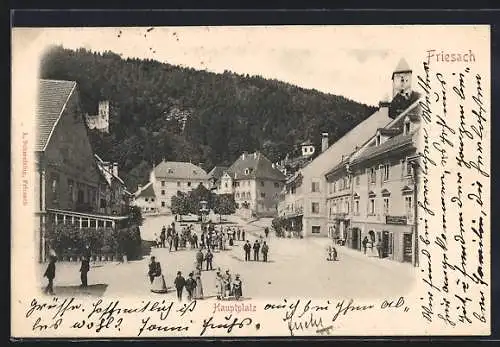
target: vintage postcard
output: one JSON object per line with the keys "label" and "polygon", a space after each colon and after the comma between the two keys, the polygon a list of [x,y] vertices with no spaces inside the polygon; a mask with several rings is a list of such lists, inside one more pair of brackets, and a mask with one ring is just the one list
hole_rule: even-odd
{"label": "vintage postcard", "polygon": [[12,219],[11,336],[17,338],[114,338],[313,336],[489,335],[491,331],[490,216],[490,158],[491,125],[490,27],[486,25],[415,25],[407,26],[313,26],[12,28]]}

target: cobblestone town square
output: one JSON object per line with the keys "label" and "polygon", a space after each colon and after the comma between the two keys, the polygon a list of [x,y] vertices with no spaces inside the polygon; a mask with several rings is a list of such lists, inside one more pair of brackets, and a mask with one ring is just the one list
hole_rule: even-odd
{"label": "cobblestone town square", "polygon": [[[223,272],[229,270],[232,275],[240,274],[243,284],[243,298],[248,299],[258,299],[292,297],[309,297],[313,298],[348,297],[365,298],[404,295],[410,291],[415,282],[415,269],[409,264],[398,263],[382,259],[337,245],[339,260],[335,262],[326,260],[326,248],[329,242],[328,238],[278,238],[271,231],[267,240],[269,247],[269,258],[267,263],[244,260],[243,241],[235,241],[233,246],[226,246],[226,250],[214,252],[214,271],[202,271],[202,281],[205,298],[213,298],[216,294],[215,269],[220,268]],[[177,271],[181,271],[185,277],[194,270],[196,250],[188,248],[170,252],[168,248],[151,248],[151,253],[144,255],[142,259],[125,263],[114,262],[92,263],[88,276],[89,287],[84,289],[79,287],[79,262],[58,262],[54,286],[56,295],[75,295],[116,297],[145,295],[175,299],[176,293],[173,282]],[[156,294],[151,292],[147,272],[150,255],[154,255],[161,264],[168,290],[166,294]],[[159,233],[162,226],[171,223],[171,217],[148,217],[141,228],[142,237],[146,240],[152,240],[155,233]],[[264,233],[264,227],[270,226],[271,219],[264,219],[247,224],[237,219],[246,232],[246,239],[252,243]],[[38,272],[40,284],[46,283],[42,277],[44,269],[41,265]]]}

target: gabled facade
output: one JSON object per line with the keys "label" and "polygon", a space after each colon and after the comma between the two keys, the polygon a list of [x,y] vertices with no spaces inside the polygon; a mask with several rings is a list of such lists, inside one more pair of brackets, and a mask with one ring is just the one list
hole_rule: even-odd
{"label": "gabled facade", "polygon": [[159,213],[170,213],[171,199],[179,191],[186,193],[196,188],[201,184],[206,188],[210,189],[209,177],[205,170],[200,167],[189,162],[175,162],[162,160],[151,172],[149,181],[152,185],[155,195],[156,207]]}
{"label": "gabled facade", "polygon": [[46,80],[39,80],[38,87],[38,103],[36,112],[37,132],[37,140],[35,146],[36,175],[35,179],[36,209],[37,226],[36,237],[39,241],[39,260],[44,262],[46,255],[45,234],[47,222],[56,223],[72,223],[83,227],[113,227],[127,217],[100,215],[98,203],[99,187],[102,178],[89,141],[83,113],[81,107],[76,82],[72,81]]}
{"label": "gabled facade", "polygon": [[125,182],[118,176],[118,163],[113,163],[104,161],[96,154],[94,154],[100,174],[100,180],[98,198],[98,207],[99,213],[115,215],[123,214],[127,212],[129,204],[129,194],[126,190]]}
{"label": "gabled facade", "polygon": [[283,173],[275,167],[275,165],[260,152],[250,153],[244,152],[228,169],[222,177],[221,180],[225,192],[226,186],[231,187],[237,204],[241,208],[249,209],[253,215],[260,216],[276,216],[278,210],[279,194],[280,194],[286,179]]}
{"label": "gabled facade", "polygon": [[146,215],[151,214],[158,214],[160,211],[157,204],[155,191],[151,182],[149,182],[144,186],[139,186],[137,191],[133,195],[132,204],[140,208],[142,213]]}

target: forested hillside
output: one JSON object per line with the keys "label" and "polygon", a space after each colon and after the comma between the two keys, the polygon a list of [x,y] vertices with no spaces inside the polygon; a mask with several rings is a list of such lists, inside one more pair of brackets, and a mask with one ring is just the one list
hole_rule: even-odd
{"label": "forested hillside", "polygon": [[242,151],[260,150],[273,161],[280,159],[298,143],[308,139],[319,145],[322,132],[329,132],[330,144],[373,112],[374,108],[341,97],[302,88],[275,80],[268,80],[258,76],[240,75],[229,72],[218,74],[175,66],[151,60],[124,59],[112,52],[96,53],[83,49],[75,51],[57,47],[48,52],[41,65],[41,78],[77,81],[84,112],[96,115],[98,102],[102,100],[110,100],[110,133],[104,135],[93,130],[89,132],[94,151],[106,160],[113,160],[119,163],[121,174],[131,191],[135,191],[137,184],[147,180],[150,169],[163,158],[170,160],[192,161],[209,171],[215,164],[229,166]]}

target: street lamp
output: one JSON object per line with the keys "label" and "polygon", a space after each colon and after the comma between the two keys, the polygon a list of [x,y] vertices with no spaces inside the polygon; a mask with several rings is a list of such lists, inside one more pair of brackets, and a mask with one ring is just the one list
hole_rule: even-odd
{"label": "street lamp", "polygon": [[415,155],[407,158],[407,164],[411,165],[412,169],[412,174],[414,186],[413,190],[414,222],[414,244],[413,261],[413,265],[418,268],[419,264],[419,258],[418,254],[419,250],[418,231],[418,220],[417,216],[418,208],[417,202],[418,196],[417,187],[418,189],[418,177],[417,170],[419,166],[419,161],[420,155]]}

